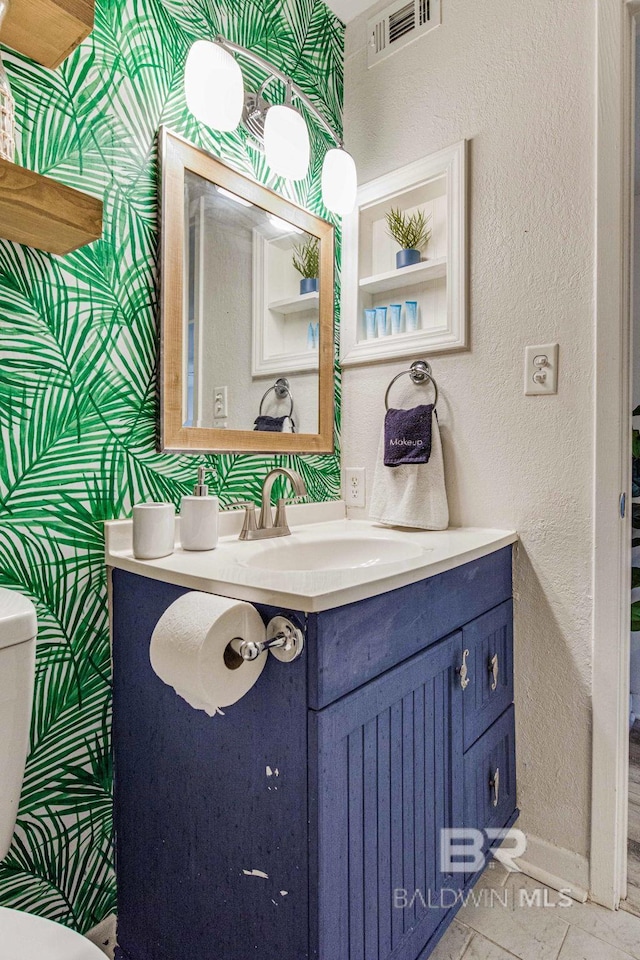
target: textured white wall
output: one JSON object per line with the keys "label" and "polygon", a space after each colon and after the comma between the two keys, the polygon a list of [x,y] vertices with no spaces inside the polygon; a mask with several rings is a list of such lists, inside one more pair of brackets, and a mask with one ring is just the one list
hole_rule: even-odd
{"label": "textured white wall", "polygon": [[[366,14],[347,27],[345,131],[362,183],[464,138],[470,138],[470,352],[430,358],[443,396],[440,405],[452,523],[516,528],[521,536],[515,583],[520,826],[548,843],[576,854],[574,881],[585,880],[589,845],[590,757],[591,599],[594,322],[594,276],[595,0],[539,0],[534,4],[504,0],[446,0],[441,27],[369,71],[366,64]],[[343,445],[345,466],[365,465],[370,488],[383,412],[383,394],[390,377],[408,365],[401,362],[344,371]],[[525,398],[523,392],[524,345],[560,341],[560,387],[558,397]]]}

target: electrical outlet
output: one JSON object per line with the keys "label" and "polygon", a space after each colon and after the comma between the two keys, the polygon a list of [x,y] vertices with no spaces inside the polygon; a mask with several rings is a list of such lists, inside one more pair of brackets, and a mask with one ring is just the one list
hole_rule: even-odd
{"label": "electrical outlet", "polygon": [[347,506],[353,506],[364,507],[366,502],[366,473],[365,468],[345,468],[344,487],[344,495]]}
{"label": "electrical outlet", "polygon": [[214,419],[223,419],[228,417],[228,386],[214,387]]}

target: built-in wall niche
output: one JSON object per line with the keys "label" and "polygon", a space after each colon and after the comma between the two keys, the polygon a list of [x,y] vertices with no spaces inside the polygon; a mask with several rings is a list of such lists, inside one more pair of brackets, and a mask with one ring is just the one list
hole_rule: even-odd
{"label": "built-in wall niche", "polygon": [[319,351],[319,291],[315,290],[305,293],[301,292],[301,275],[293,265],[294,253],[310,238],[298,232],[279,232],[276,225],[269,235],[268,228],[254,229],[253,312],[253,365],[252,372],[254,376],[267,376],[298,372],[317,371]]}
{"label": "built-in wall niche", "polygon": [[[466,140],[360,187],[356,209],[344,224],[343,310],[341,342],[341,361],[344,366],[465,348],[467,344],[466,259]],[[422,210],[429,219],[430,240],[421,252],[420,263],[397,268],[396,255],[401,248],[389,234],[386,215],[393,207],[408,216]],[[387,307],[386,324],[380,314],[375,323],[367,322],[367,311]]]}

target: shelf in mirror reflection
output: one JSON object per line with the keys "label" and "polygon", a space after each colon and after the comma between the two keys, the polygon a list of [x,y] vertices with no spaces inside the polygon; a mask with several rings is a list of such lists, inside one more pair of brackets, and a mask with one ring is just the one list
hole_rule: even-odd
{"label": "shelf in mirror reflection", "polygon": [[379,293],[412,286],[445,277],[447,273],[447,258],[442,258],[435,260],[427,260],[411,266],[364,278],[359,281],[359,288],[366,293]]}
{"label": "shelf in mirror reflection", "polygon": [[269,310],[285,315],[300,313],[319,308],[319,292],[312,292],[312,293],[291,297],[284,299],[270,302],[268,305]]}

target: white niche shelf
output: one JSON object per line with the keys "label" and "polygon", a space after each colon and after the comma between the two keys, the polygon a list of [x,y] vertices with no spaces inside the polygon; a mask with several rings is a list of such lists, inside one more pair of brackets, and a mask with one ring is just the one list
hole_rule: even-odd
{"label": "white niche shelf", "polygon": [[387,272],[359,280],[359,286],[361,291],[366,294],[372,294],[386,292],[411,286],[446,277],[447,273],[447,260],[445,256],[434,260],[424,260],[417,264],[400,269],[395,268]]}
{"label": "white niche shelf", "polygon": [[319,308],[319,292],[313,292],[311,293],[299,295],[280,300],[270,302],[268,305],[269,310],[285,315],[300,313]]}
{"label": "white niche shelf", "polygon": [[[467,141],[461,142],[370,182],[359,189],[356,210],[344,222],[344,258],[341,338],[341,360],[343,367],[463,349],[467,347],[467,296],[466,165]],[[431,238],[418,264],[399,269],[394,264],[399,247],[387,232],[385,216],[392,206],[410,214],[422,209],[430,218]],[[400,333],[367,339],[364,309],[389,306],[393,303],[402,306],[402,324]],[[406,331],[405,301],[418,302],[418,330]]]}
{"label": "white niche shelf", "polygon": [[300,294],[300,276],[292,265],[292,250],[302,239],[299,233],[271,235],[268,226],[263,229],[255,228],[253,235],[253,272],[252,377],[282,376],[287,374],[314,372],[318,370],[318,347],[308,348],[309,324],[316,325],[319,321],[319,293]]}

